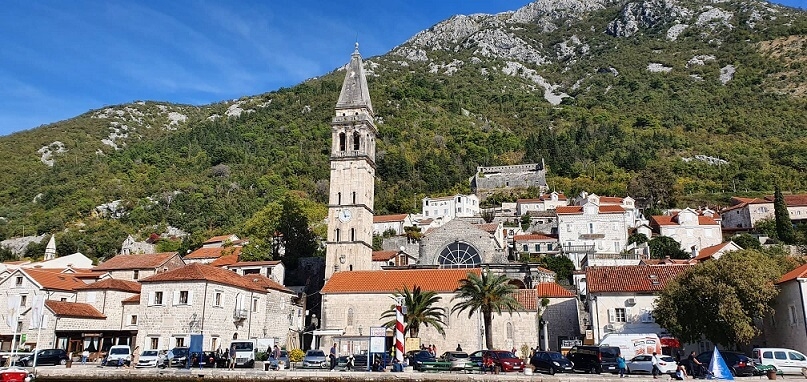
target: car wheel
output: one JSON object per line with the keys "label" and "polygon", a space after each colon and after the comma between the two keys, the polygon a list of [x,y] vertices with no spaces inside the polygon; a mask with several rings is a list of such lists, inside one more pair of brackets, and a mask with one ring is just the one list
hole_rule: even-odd
{"label": "car wheel", "polygon": [[61,359],[63,360],[60,360],[59,364],[62,365],[66,365],[67,361],[66,359]]}
{"label": "car wheel", "polygon": [[598,369],[596,366],[591,366],[589,370],[589,373],[594,374],[599,374]]}
{"label": "car wheel", "polygon": [[626,368],[626,374],[630,374],[632,373],[630,369],[631,368]]}
{"label": "car wheel", "polygon": [[553,375],[555,374],[555,370],[554,367],[550,366],[548,369],[548,371],[549,375]]}

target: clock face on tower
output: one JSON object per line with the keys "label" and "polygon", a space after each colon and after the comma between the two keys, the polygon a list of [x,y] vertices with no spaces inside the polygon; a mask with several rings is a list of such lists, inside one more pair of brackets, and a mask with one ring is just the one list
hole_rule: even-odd
{"label": "clock face on tower", "polygon": [[338,218],[341,222],[345,223],[351,220],[352,218],[352,214],[350,210],[344,209],[340,210],[338,214]]}

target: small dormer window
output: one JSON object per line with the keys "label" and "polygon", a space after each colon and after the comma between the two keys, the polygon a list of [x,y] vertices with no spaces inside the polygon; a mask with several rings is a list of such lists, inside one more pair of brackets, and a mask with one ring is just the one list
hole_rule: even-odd
{"label": "small dormer window", "polygon": [[22,286],[23,282],[23,278],[22,276],[18,276],[15,281],[15,285],[18,287]]}
{"label": "small dormer window", "polygon": [[133,273],[133,280],[138,280],[139,278],[139,270],[134,270]]}

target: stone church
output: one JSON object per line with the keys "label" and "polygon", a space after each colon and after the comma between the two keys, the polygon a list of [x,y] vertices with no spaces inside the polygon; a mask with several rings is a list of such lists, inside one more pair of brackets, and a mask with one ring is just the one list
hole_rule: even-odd
{"label": "stone church", "polygon": [[[441,299],[439,305],[448,313],[455,302],[453,292],[469,273],[478,274],[487,270],[508,276],[519,289],[516,296],[524,308],[518,312],[497,315],[493,320],[494,346],[503,349],[543,346],[556,351],[561,340],[579,337],[578,302],[575,295],[554,282],[554,273],[536,265],[508,260],[507,244],[498,234],[497,229],[476,219],[455,219],[438,228],[427,231],[421,239],[416,253],[408,253],[409,264],[374,266],[372,251],[376,137],[377,131],[362,59],[357,44],[345,71],[345,77],[332,121],[331,165],[326,256],[325,285],[322,290],[322,315],[319,328],[313,332],[315,340],[311,347],[327,349],[336,342],[340,354],[360,353],[368,350],[370,328],[383,326],[382,313],[394,303],[393,294],[405,287],[411,290],[416,286],[437,292]],[[420,326],[420,343],[436,345],[440,352],[455,349],[459,343],[468,353],[483,348],[484,340],[480,315],[464,313],[459,315],[446,314],[443,336],[434,327]],[[387,330],[387,349],[391,346],[393,332]],[[541,303],[544,298],[548,299],[548,305]]]}

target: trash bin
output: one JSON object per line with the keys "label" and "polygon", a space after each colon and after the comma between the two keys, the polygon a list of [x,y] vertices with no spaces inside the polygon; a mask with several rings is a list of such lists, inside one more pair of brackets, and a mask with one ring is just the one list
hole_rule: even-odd
{"label": "trash bin", "polygon": [[73,363],[72,359],[67,359],[65,363],[66,368],[71,368],[72,366],[72,361]]}
{"label": "trash bin", "polygon": [[770,369],[766,371],[766,375],[769,380],[773,380],[777,379],[776,370],[777,369]]}

